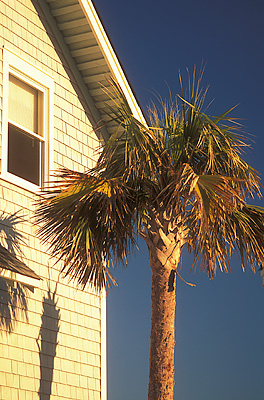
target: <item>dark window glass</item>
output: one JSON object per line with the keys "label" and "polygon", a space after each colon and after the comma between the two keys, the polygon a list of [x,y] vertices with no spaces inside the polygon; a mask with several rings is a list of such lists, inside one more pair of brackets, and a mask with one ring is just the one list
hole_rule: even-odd
{"label": "dark window glass", "polygon": [[8,172],[9,172],[34,184],[40,185],[40,152],[41,142],[37,139],[21,130],[9,123],[8,130]]}

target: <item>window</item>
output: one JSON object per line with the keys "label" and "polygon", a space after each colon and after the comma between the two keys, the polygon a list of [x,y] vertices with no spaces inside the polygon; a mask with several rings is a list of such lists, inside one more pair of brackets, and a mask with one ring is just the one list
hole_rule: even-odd
{"label": "window", "polygon": [[48,180],[51,167],[52,157],[52,111],[53,79],[40,70],[29,64],[4,48],[3,53],[4,64],[3,95],[3,124],[2,147],[2,163],[1,176],[6,179],[30,190],[34,191],[42,187],[44,182]]}
{"label": "window", "polygon": [[39,186],[41,185],[41,174],[42,170],[41,165],[44,139],[43,138],[42,120],[43,114],[42,93],[10,74],[9,77],[8,116],[8,141],[7,170],[8,172]]}

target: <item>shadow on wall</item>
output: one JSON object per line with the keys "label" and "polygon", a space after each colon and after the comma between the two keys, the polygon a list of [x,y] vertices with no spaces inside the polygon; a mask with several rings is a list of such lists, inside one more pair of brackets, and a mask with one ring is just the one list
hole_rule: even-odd
{"label": "shadow on wall", "polygon": [[9,283],[4,279],[0,277],[0,329],[6,331],[10,334],[14,328],[15,323],[19,316],[24,319],[28,322],[28,318],[27,311],[28,311],[27,304],[27,289],[22,285],[18,283],[14,287],[11,282]]}
{"label": "shadow on wall", "polygon": [[10,215],[3,213],[0,216],[0,231],[1,243],[6,247],[9,252],[13,254],[18,253],[21,257],[23,254],[21,247],[22,244],[26,244],[23,235],[17,230],[16,226],[17,224],[25,222],[24,218],[20,214],[20,212],[17,212]]}
{"label": "shadow on wall", "polygon": [[[5,331],[11,333],[14,328],[16,320],[20,317],[24,319],[28,322],[28,317],[27,313],[28,309],[27,304],[27,294],[28,290],[24,285],[0,278],[0,327],[1,331]],[[7,267],[9,263],[19,266],[23,264],[14,256],[15,252],[22,256],[22,251],[20,245],[24,242],[22,234],[17,231],[16,225],[24,220],[19,215],[19,213],[15,213],[11,215],[5,215],[3,212],[0,216],[0,256],[1,266]]]}
{"label": "shadow on wall", "polygon": [[55,297],[57,288],[57,284],[55,290],[52,294],[49,287],[49,289],[47,294],[43,298],[42,304],[43,308],[42,313],[42,321],[40,330],[38,338],[36,339],[39,351],[40,365],[40,381],[39,392],[38,392],[40,400],[49,400],[51,393],[51,389],[53,378],[54,362],[56,354],[57,341],[57,337],[59,329],[60,310],[57,306],[57,301],[55,301]]}

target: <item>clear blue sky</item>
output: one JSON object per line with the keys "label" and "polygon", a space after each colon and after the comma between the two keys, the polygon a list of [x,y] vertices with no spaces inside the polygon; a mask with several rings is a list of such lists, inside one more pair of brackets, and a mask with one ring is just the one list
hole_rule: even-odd
{"label": "clear blue sky", "polygon": [[[208,101],[215,99],[207,113],[220,114],[232,106],[239,104],[233,115],[242,118],[246,131],[254,135],[253,149],[246,155],[246,160],[264,175],[263,95],[264,91],[264,4],[262,0],[209,0],[155,1],[94,0],[117,53],[144,111],[152,96],[151,91],[157,91],[164,97],[168,95],[167,84],[175,94],[179,92],[178,75],[179,68],[184,75],[187,66],[191,70],[195,64],[199,67],[203,61],[206,65],[204,87],[209,84]],[[195,288],[187,286],[182,281],[177,282],[176,331],[176,377],[175,400],[264,400],[264,292],[259,273],[242,273],[240,264],[235,257],[232,261],[232,274],[218,272],[214,281],[209,281],[203,273],[189,274],[191,257],[185,252],[182,261],[182,274],[184,278],[196,284]],[[120,286],[112,290],[108,299],[108,400],[147,400],[149,340],[151,311],[150,296],[150,273],[147,250],[144,243],[140,242],[140,250],[130,257],[127,270],[115,270]]]}

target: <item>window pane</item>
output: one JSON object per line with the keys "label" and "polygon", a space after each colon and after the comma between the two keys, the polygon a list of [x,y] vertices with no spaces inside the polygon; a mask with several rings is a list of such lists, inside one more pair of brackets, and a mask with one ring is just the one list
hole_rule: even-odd
{"label": "window pane", "polygon": [[41,142],[37,139],[28,134],[27,134],[9,123],[8,132],[8,172],[35,184],[40,186],[40,164]]}
{"label": "window pane", "polygon": [[39,132],[38,113],[38,100],[39,94],[38,90],[11,75],[10,74],[9,81],[9,105],[8,103],[9,112],[8,110],[9,117],[12,121],[35,133],[42,134]]}

